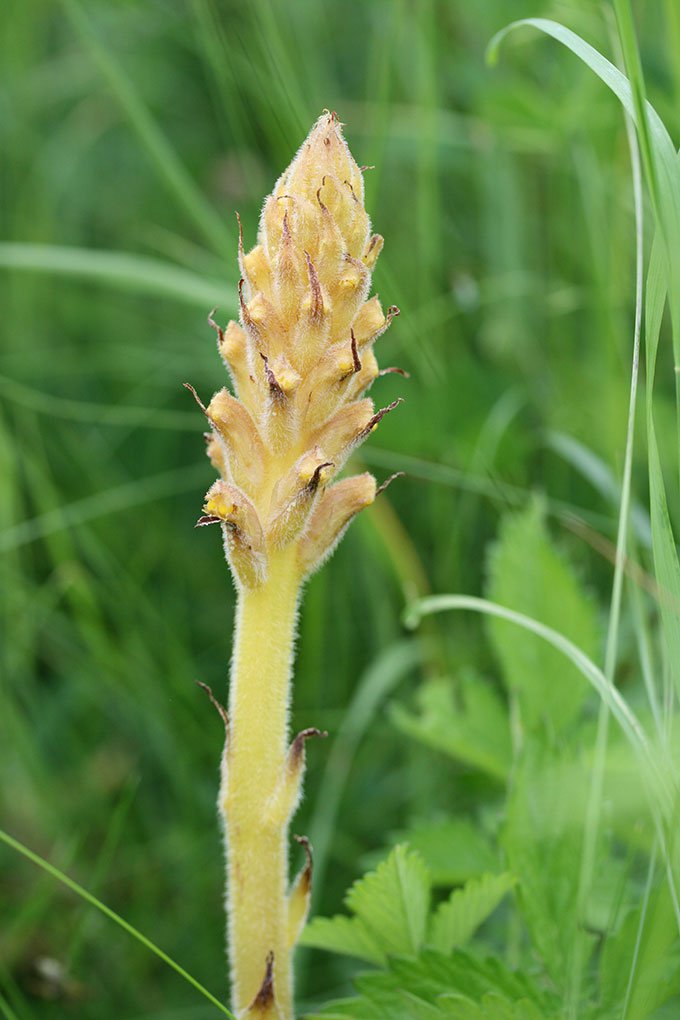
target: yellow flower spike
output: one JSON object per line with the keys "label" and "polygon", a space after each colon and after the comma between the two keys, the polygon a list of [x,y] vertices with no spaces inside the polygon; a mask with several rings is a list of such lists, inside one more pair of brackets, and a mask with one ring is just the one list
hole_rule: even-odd
{"label": "yellow flower spike", "polygon": [[237,590],[237,609],[229,697],[229,737],[224,753],[219,808],[224,823],[227,864],[228,933],[233,1012],[240,1017],[293,1020],[292,950],[307,916],[311,886],[311,853],[302,837],[308,861],[290,889],[288,878],[288,824],[301,796],[305,769],[305,740],[318,730],[305,730],[289,744],[288,727],[294,635],[300,591],[307,576],[330,555],[353,516],[376,499],[375,479],[368,473],[330,484],[354,447],[365,439],[397,401],[377,411],[371,399],[359,399],[380,373],[371,345],[398,312],[392,307],[385,314],[377,298],[367,299],[372,271],[382,246],[381,235],[372,234],[364,204],[363,177],[346,144],[336,115],[326,112],[317,122],[262,208],[256,246],[246,253],[239,220],[240,321],[222,329],[210,318],[235,391],[220,390],[205,408],[193,392],[212,426],[207,453],[221,477],[208,491],[199,525],[219,524]]}

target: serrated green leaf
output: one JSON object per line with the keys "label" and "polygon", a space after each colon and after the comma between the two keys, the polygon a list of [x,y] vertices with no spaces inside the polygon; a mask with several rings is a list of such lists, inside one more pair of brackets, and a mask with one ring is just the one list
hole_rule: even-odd
{"label": "serrated green leaf", "polygon": [[438,1004],[432,1004],[425,1001],[414,995],[409,990],[403,990],[401,995],[408,1020],[442,1020],[442,1012]]}
{"label": "serrated green leaf", "polygon": [[544,1020],[545,1014],[530,1000],[525,998],[519,1001],[512,1001],[494,992],[483,995],[481,1003],[476,1003],[458,996],[443,996],[440,1001],[441,1015],[446,1020]]}
{"label": "serrated green leaf", "polygon": [[372,1003],[365,999],[355,997],[353,998],[333,1001],[323,1008],[321,1013],[305,1014],[305,1020],[349,1020],[384,1020],[385,1010],[380,1004]]}
{"label": "serrated green leaf", "polygon": [[385,961],[385,954],[372,935],[358,919],[340,915],[330,918],[317,917],[312,920],[303,931],[299,944],[361,959],[371,963],[380,964]]}
{"label": "serrated green leaf", "polygon": [[355,917],[340,915],[333,918],[315,918],[305,929],[299,942],[303,945],[348,955],[377,964],[385,963],[388,955],[392,953],[417,954],[424,942],[430,899],[430,878],[426,867],[419,855],[403,844],[397,846],[377,868],[356,882],[347,893],[345,902]]}
{"label": "serrated green leaf", "polygon": [[576,905],[582,849],[582,833],[575,819],[583,817],[590,773],[585,764],[564,754],[560,757],[535,741],[528,744],[516,767],[513,786],[508,803],[506,825],[502,838],[509,868],[518,880],[518,898],[532,944],[557,988],[564,991],[576,940],[584,942],[581,948],[584,960],[589,957],[592,947],[590,934],[583,931]]}
{"label": "serrated green leaf", "polygon": [[[359,1002],[374,1006],[378,1012],[377,1016],[394,1018],[398,1020],[411,1020],[408,1011],[411,1006],[404,1003],[404,994],[405,990],[411,991],[388,970],[363,974],[357,977],[354,982],[357,989],[360,994]],[[419,1001],[425,1001],[417,997]]]}
{"label": "serrated green leaf", "polygon": [[[543,510],[539,502],[535,502],[521,513],[507,515],[502,522],[499,539],[490,554],[488,597],[496,602],[528,615],[544,624],[555,628],[591,658],[598,657],[599,638],[595,606],[582,589],[571,567],[553,546],[545,526]],[[560,732],[574,720],[588,694],[588,685],[578,670],[553,648],[539,638],[520,632],[505,620],[493,619],[488,622],[489,632],[507,687],[518,696],[525,726],[536,729],[546,724],[552,732]]]}
{"label": "serrated green leaf", "polygon": [[469,764],[505,782],[511,762],[510,732],[506,708],[489,684],[480,678],[471,677],[454,686],[451,680],[443,678],[429,681],[420,687],[417,696],[418,714],[410,713],[402,705],[392,705],[390,714],[393,722],[401,731],[431,747]]}
{"label": "serrated green leaf", "polygon": [[453,1006],[465,1002],[482,1007],[482,1012],[469,1014],[477,1020],[492,1020],[493,1014],[484,1011],[486,1003],[509,1002],[516,1011],[509,1016],[514,1020],[540,1020],[557,1015],[557,1003],[554,997],[539,989],[527,974],[510,970],[497,958],[480,959],[457,949],[450,957],[427,948],[417,958],[391,957],[386,971],[362,974],[354,981],[359,994],[355,999],[331,1004],[318,1015],[326,1020],[342,1017],[351,1017],[355,1020],[411,1020],[441,1016],[443,1020],[458,1015],[450,1011]]}
{"label": "serrated green leaf", "polygon": [[428,1002],[435,1002],[442,995],[456,992],[479,1002],[486,993],[494,991],[512,1000],[528,998],[539,1005],[543,1004],[543,996],[528,975],[518,971],[512,971],[497,957],[480,958],[458,949],[450,957],[427,948],[416,958],[394,957],[389,960],[390,972],[399,987],[404,988]]}
{"label": "serrated green leaf", "polygon": [[427,869],[419,855],[403,844],[396,847],[389,856],[377,869],[354,884],[346,896],[347,905],[371,934],[375,942],[385,954],[394,953],[416,954],[420,949],[425,936],[430,894],[430,881]]}
{"label": "serrated green leaf", "polygon": [[514,885],[516,880],[510,873],[505,873],[498,875],[488,874],[468,882],[463,889],[454,891],[449,899],[440,905],[431,920],[429,943],[438,951],[448,954],[455,948],[466,944],[478,928],[491,914]]}
{"label": "serrated green leaf", "polygon": [[498,854],[479,826],[464,818],[455,818],[414,826],[393,836],[395,842],[407,842],[410,847],[421,855],[430,873],[432,884],[436,886],[450,886],[462,884],[468,880],[488,872],[497,873],[502,870]]}

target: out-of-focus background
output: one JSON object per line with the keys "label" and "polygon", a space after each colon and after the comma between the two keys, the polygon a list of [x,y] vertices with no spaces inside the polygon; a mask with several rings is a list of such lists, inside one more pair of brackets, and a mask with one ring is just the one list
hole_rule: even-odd
{"label": "out-of-focus background", "polygon": [[[551,534],[604,608],[611,584],[617,508],[606,497],[606,468],[621,476],[632,341],[634,247],[629,156],[620,107],[572,55],[528,30],[511,38],[493,69],[484,60],[493,33],[515,18],[542,14],[566,23],[616,60],[610,4],[581,0],[370,0],[103,2],[12,0],[0,12],[0,553],[1,646],[0,743],[2,827],[88,887],[220,996],[225,996],[221,846],[214,813],[222,724],[193,681],[202,680],[225,695],[234,595],[217,533],[193,527],[213,473],[204,455],[203,422],[182,382],[207,396],[226,382],[206,315],[215,304],[224,323],[236,311],[236,209],[251,246],[262,201],[323,108],[337,110],[358,163],[366,164],[367,208],[386,241],[373,283],[385,304],[398,304],[402,314],[379,344],[379,359],[411,373],[379,379],[372,394],[379,405],[405,397],[360,453],[379,479],[403,468],[407,475],[353,525],[335,557],[308,586],[300,626],[293,725],[326,727],[331,738],[310,747],[307,795],[292,828],[318,835],[323,871],[314,911],[330,915],[368,860],[413,819],[474,804],[486,780],[414,744],[406,745],[386,706],[395,697],[407,702],[426,676],[495,672],[484,625],[468,616],[432,620],[423,646],[399,622],[406,602],[423,592],[483,592],[488,551],[504,514],[540,494]],[[206,1018],[215,1012],[151,954],[33,865],[4,846],[0,851],[0,989],[19,1018]],[[671,0],[635,8],[650,97],[672,132],[680,127],[680,19]],[[346,992],[349,963],[303,950],[298,988],[302,1006]],[[659,367],[658,435],[664,455],[673,449],[671,365]],[[332,744],[358,689],[348,741]],[[646,498],[645,465],[634,467],[637,496]]]}

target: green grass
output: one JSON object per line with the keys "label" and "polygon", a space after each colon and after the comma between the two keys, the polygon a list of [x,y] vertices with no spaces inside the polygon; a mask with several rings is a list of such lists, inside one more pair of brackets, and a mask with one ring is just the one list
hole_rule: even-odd
{"label": "green grass", "polygon": [[[262,200],[322,108],[337,109],[357,160],[367,164],[367,206],[386,243],[374,280],[383,301],[403,309],[377,356],[412,373],[380,380],[374,394],[382,406],[402,393],[407,400],[361,451],[380,479],[403,466],[408,474],[351,530],[331,563],[308,585],[301,624],[293,724],[329,729],[331,740],[310,748],[307,795],[293,826],[318,844],[317,916],[339,913],[347,887],[411,832],[434,882],[433,908],[470,874],[464,843],[518,878],[518,887],[485,922],[471,948],[540,987],[542,1016],[670,1020],[680,1007],[671,979],[677,958],[674,725],[680,655],[680,573],[673,530],[679,527],[677,375],[680,309],[676,280],[680,250],[680,177],[675,149],[680,132],[680,23],[675,4],[535,0],[251,3],[186,0],[168,4],[10,2],[0,13],[0,183],[0,564],[2,829],[73,879],[161,949],[220,1001],[226,1001],[221,845],[214,814],[222,725],[192,681],[225,689],[234,596],[216,535],[192,528],[213,473],[204,458],[201,421],[182,382],[209,394],[225,381],[205,317],[215,303],[225,320],[236,309],[235,209],[252,243]],[[145,947],[7,844],[0,848],[0,1012],[13,1020],[207,1018],[220,1013]],[[299,953],[298,1000],[308,1013],[352,993],[352,958],[306,949]],[[504,602],[516,623],[460,612],[428,617],[413,637],[401,625],[405,605],[429,594],[461,593],[449,606],[495,612],[481,597]],[[494,33],[521,18],[553,18],[622,67],[621,76],[571,38],[513,30],[490,67],[484,56]],[[391,964],[361,987],[366,997],[389,993],[393,1018],[409,979],[426,984],[432,960],[425,949],[418,965]],[[645,199],[636,205],[622,105],[577,56],[588,59],[636,121]],[[596,691],[557,653],[517,626],[527,615],[588,656],[576,659]],[[636,236],[645,279],[641,391],[629,415],[636,312],[641,308]],[[36,960],[56,959],[66,975],[59,988],[36,980]],[[651,779],[635,764],[632,713],[642,728]],[[499,1004],[474,1002],[465,1017],[501,1016]],[[403,1015],[432,1017],[435,1001]],[[668,1002],[656,1005],[651,991],[669,986]]]}

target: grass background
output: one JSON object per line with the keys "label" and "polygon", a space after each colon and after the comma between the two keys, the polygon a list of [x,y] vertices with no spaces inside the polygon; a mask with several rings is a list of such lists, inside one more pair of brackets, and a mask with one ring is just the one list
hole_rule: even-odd
{"label": "grass background", "polygon": [[[386,377],[373,390],[381,406],[402,393],[406,399],[360,454],[380,478],[403,466],[408,475],[352,527],[336,556],[308,587],[301,621],[293,725],[326,727],[334,738],[353,694],[382,668],[406,696],[428,675],[494,668],[482,625],[470,618],[432,619],[418,666],[399,620],[405,601],[426,591],[482,592],[486,549],[505,510],[543,492],[552,527],[606,612],[617,511],[584,476],[585,447],[619,478],[623,462],[632,334],[634,252],[629,157],[620,107],[577,60],[550,43],[518,34],[492,71],[483,60],[488,39],[511,19],[541,14],[562,21],[609,54],[613,21],[609,3],[515,0],[276,3],[272,0],[91,3],[10,0],[0,14],[0,224],[0,400],[1,799],[3,827],[76,878],[151,937],[220,997],[227,991],[222,936],[222,858],[214,815],[221,723],[192,681],[199,678],[224,692],[234,598],[216,534],[191,529],[213,475],[203,453],[202,424],[182,381],[208,395],[225,381],[205,315],[213,303],[231,315],[237,290],[235,209],[252,244],[261,202],[323,107],[338,110],[357,161],[367,164],[367,207],[387,243],[373,281],[384,302],[403,309],[378,350],[382,364],[402,365],[412,378]],[[0,980],[8,1016],[154,1019],[214,1016],[175,975],[79,900],[6,848],[0,852]],[[411,818],[470,804],[480,795],[480,778],[403,742],[379,702],[355,712],[357,740],[335,819],[315,815],[332,743],[310,747],[307,793],[293,830],[321,833],[328,849],[314,910],[331,914],[371,853]],[[670,0],[635,8],[649,97],[676,138],[680,124],[680,16]],[[298,992],[303,1006],[345,991],[346,964],[318,955],[304,957]],[[664,464],[675,465],[672,364],[666,357],[658,368],[657,432]],[[630,626],[624,617],[619,658],[622,683],[631,679]],[[636,498],[647,498],[644,437],[633,465]],[[60,979],[46,982],[35,963],[45,956],[60,963]]]}

